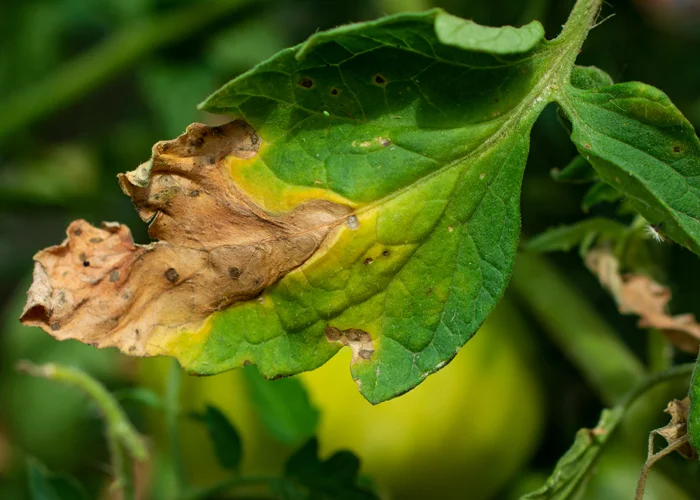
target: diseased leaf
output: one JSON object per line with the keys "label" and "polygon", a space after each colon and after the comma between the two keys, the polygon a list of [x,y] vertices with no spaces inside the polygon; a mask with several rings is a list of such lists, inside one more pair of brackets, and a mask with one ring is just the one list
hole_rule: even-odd
{"label": "diseased leaf", "polygon": [[610,436],[622,419],[625,411],[621,405],[612,409],[603,410],[600,420],[594,429],[580,429],[577,433],[574,443],[569,449],[559,460],[550,476],[542,487],[522,497],[521,500],[568,500],[576,497],[592,474],[594,466]]}
{"label": "diseased leaf", "polygon": [[529,240],[525,246],[525,250],[537,252],[568,251],[586,241],[592,236],[599,241],[603,241],[607,239],[616,239],[628,229],[624,225],[614,220],[601,217],[593,217],[571,225],[562,226],[550,229]]}
{"label": "diseased leaf", "polygon": [[353,349],[352,374],[367,399],[375,404],[405,392],[445,365],[476,331],[501,297],[510,278],[519,231],[519,192],[533,122],[548,103],[557,100],[571,111],[570,95],[582,101],[589,92],[570,86],[571,72],[582,87],[605,84],[598,70],[574,69],[574,61],[597,13],[598,2],[579,2],[559,38],[545,42],[539,23],[520,28],[485,28],[436,10],[418,14],[402,14],[319,33],[300,46],[287,49],[225,85],[200,106],[206,111],[231,115],[235,121],[216,127],[192,124],[178,140],[156,143],[151,160],[118,179],[157,241],[146,246],[134,245],[126,227],[110,224],[99,230],[80,220],[71,224],[67,242],[36,254],[35,279],[22,320],[62,338],[77,338],[101,347],[114,345],[133,355],[173,355],[190,372],[209,375],[253,362],[266,378],[289,375],[320,366],[344,345]]}
{"label": "diseased leaf", "polygon": [[[664,411],[671,416],[671,420],[666,426],[654,430],[649,434],[647,459],[642,468],[637,488],[637,498],[643,498],[646,483],[649,472],[652,466],[662,458],[675,451],[687,460],[698,460],[698,453],[689,442],[688,427],[689,405],[690,405],[689,398],[687,397],[682,400],[675,399],[669,402],[666,409]],[[666,445],[661,451],[655,452],[655,438],[657,435],[662,437],[666,441]]]}
{"label": "diseased leaf", "polygon": [[570,86],[563,98],[558,99],[573,124],[572,138],[580,153],[593,165],[603,181],[625,194],[644,217],[654,225],[662,224],[664,233],[678,243],[700,254],[700,142],[692,126],[663,92],[644,84],[632,82],[590,90],[581,90]]}
{"label": "diseased leaf", "polygon": [[598,278],[603,286],[613,295],[621,314],[634,314],[639,316],[639,327],[644,328],[655,328],[660,330],[676,347],[690,353],[697,353],[700,345],[700,327],[693,314],[685,314],[673,316],[668,314],[667,307],[672,295],[669,288],[658,283],[649,277],[642,274],[629,273],[624,275],[620,274],[618,260],[610,250],[603,248],[598,248],[590,251],[585,258],[586,265]]}
{"label": "diseased leaf", "polygon": [[246,380],[251,391],[251,397],[257,409],[261,419],[271,434],[281,441],[292,445],[296,445],[307,440],[315,433],[319,418],[319,411],[312,405],[304,386],[298,378],[287,378],[273,381],[264,379],[254,367],[245,367]]}
{"label": "diseased leaf", "polygon": [[373,493],[358,484],[358,475],[360,467],[360,461],[354,454],[348,451],[339,451],[324,461],[318,459],[318,441],[314,438],[310,440],[287,461],[284,480],[281,484],[283,498],[290,500],[369,500],[378,498]]}
{"label": "diseased leaf", "polygon": [[206,425],[216,456],[221,466],[226,469],[238,469],[241,461],[243,452],[242,447],[242,442],[239,433],[226,416],[217,408],[208,404],[205,410],[201,415],[195,417]]}

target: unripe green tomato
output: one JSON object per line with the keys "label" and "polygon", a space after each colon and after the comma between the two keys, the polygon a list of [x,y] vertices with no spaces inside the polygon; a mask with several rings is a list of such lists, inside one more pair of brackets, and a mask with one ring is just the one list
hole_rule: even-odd
{"label": "unripe green tomato", "polygon": [[529,458],[539,438],[543,414],[541,393],[536,379],[521,349],[523,326],[515,311],[499,308],[449,365],[429,378],[414,390],[395,399],[373,406],[364,400],[347,374],[351,354],[343,351],[321,368],[301,375],[314,402],[321,411],[319,437],[322,456],[340,449],[351,449],[362,459],[362,471],[373,479],[386,498],[488,499],[493,497]]}
{"label": "unripe green tomato", "polygon": [[[508,307],[499,307],[475,337],[462,348],[454,360],[415,389],[393,400],[374,406],[364,400],[349,374],[350,352],[345,348],[323,367],[300,375],[321,415],[318,434],[323,458],[340,449],[350,449],[361,458],[363,473],[372,479],[384,498],[454,498],[476,500],[492,498],[527,461],[538,442],[543,418],[542,395],[527,355],[527,333],[518,314]],[[182,411],[202,410],[205,404],[212,404],[223,410],[238,428],[243,440],[244,453],[242,472],[246,474],[279,473],[292,449],[273,441],[257,418],[242,371],[236,370],[214,377],[183,377]],[[192,478],[201,485],[220,477],[205,432],[188,423],[181,438],[185,459]],[[164,380],[168,364],[162,360],[146,360],[142,380],[153,386],[153,380]],[[162,433],[162,425],[156,424],[154,431]]]}

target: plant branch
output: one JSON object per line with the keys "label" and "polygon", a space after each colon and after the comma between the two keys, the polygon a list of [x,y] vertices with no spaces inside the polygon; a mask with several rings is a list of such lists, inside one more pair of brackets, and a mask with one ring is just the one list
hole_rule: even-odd
{"label": "plant branch", "polygon": [[43,117],[60,109],[130,66],[143,57],[173,42],[179,41],[216,20],[232,9],[249,4],[253,0],[210,0],[205,2],[196,2],[171,13],[128,25],[100,44],[65,64],[62,68],[45,79],[28,88],[19,91],[2,102],[0,107],[3,111],[0,123],[0,141],[20,127],[29,126]]}
{"label": "plant branch", "polygon": [[17,370],[32,375],[62,382],[73,386],[86,393],[97,406],[105,420],[107,440],[116,479],[115,487],[122,491],[124,500],[131,500],[135,498],[135,487],[133,479],[133,466],[129,459],[139,461],[147,460],[148,454],[145,443],[113,396],[107,390],[104,386],[81,370],[52,363],[41,365],[36,365],[27,361],[20,361],[17,365]]}
{"label": "plant branch", "polygon": [[544,257],[530,253],[520,253],[517,257],[511,283],[513,290],[531,309],[551,338],[577,367],[604,403],[609,406],[616,404],[642,379],[645,373],[643,366],[618,337],[616,333],[597,313],[583,295],[570,284],[568,278],[548,262]]}

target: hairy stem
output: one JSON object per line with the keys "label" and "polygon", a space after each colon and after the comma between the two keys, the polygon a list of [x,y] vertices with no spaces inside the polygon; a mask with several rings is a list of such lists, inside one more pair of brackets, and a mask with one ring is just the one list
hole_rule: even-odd
{"label": "hairy stem", "polygon": [[511,282],[512,288],[529,307],[542,324],[551,338],[577,367],[604,403],[609,406],[618,403],[643,377],[645,372],[643,366],[618,337],[616,333],[598,314],[582,294],[572,286],[567,278],[543,257],[530,253],[520,253],[517,258]]}
{"label": "hairy stem", "polygon": [[135,486],[133,478],[133,468],[131,460],[143,461],[147,459],[148,455],[145,443],[113,396],[107,390],[104,386],[81,370],[51,363],[42,365],[36,365],[26,361],[20,361],[17,365],[18,370],[32,375],[62,382],[73,386],[84,392],[97,406],[105,420],[108,445],[116,479],[115,485],[122,493],[124,500],[130,500],[135,498]]}
{"label": "hairy stem", "polygon": [[173,42],[179,41],[214,21],[232,9],[251,3],[252,0],[210,0],[187,5],[174,12],[137,23],[129,24],[106,40],[88,51],[63,65],[61,69],[31,87],[19,91],[2,102],[0,107],[3,111],[0,123],[0,140],[20,128],[26,127],[75,100],[150,53]]}

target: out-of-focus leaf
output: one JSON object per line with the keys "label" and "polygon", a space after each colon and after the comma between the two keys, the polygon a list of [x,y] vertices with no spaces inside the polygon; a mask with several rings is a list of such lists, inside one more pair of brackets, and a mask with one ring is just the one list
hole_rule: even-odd
{"label": "out-of-focus leaf", "polygon": [[260,17],[248,21],[219,33],[213,37],[206,51],[206,55],[209,65],[224,74],[229,75],[247,70],[261,61],[266,59],[286,46],[281,29],[274,29],[275,20],[268,17]]}
{"label": "out-of-focus leaf", "polygon": [[582,200],[581,206],[583,211],[587,212],[594,206],[603,202],[615,202],[623,198],[623,194],[618,190],[606,183],[602,182],[599,182],[595,184],[587,191]]}
{"label": "out-of-focus leaf", "polygon": [[77,144],[66,144],[50,149],[38,159],[21,165],[5,164],[0,168],[0,203],[17,202],[25,202],[59,204],[67,204],[96,193],[98,186],[98,160],[88,148]]}
{"label": "out-of-focus leaf", "polygon": [[280,484],[280,493],[285,500],[373,500],[379,498],[373,493],[358,484],[358,475],[360,467],[360,461],[355,455],[348,451],[338,451],[325,461],[321,461],[318,456],[318,441],[314,438],[310,440],[289,459],[286,465],[284,479]]}
{"label": "out-of-focus leaf", "polygon": [[32,500],[88,500],[88,495],[80,484],[74,477],[64,474],[58,474],[50,472],[39,462],[35,459],[27,459],[27,473],[30,495]]}
{"label": "out-of-focus leaf", "polygon": [[611,410],[603,410],[600,420],[594,429],[580,429],[577,433],[574,443],[556,464],[553,472],[542,487],[530,493],[523,496],[521,500],[570,500],[574,498],[580,498],[577,495],[590,477],[594,466],[611,434],[620,422],[624,413],[622,407],[617,407]]}
{"label": "out-of-focus leaf", "polygon": [[560,182],[575,183],[589,183],[598,179],[598,175],[590,164],[582,156],[577,155],[562,169],[552,169],[550,172],[551,177],[555,180]]}
{"label": "out-of-focus leaf", "polygon": [[264,379],[255,367],[245,367],[245,373],[247,382],[251,392],[251,396],[262,420],[271,434],[283,442],[290,444],[297,445],[306,440],[314,434],[319,420],[319,412],[311,403],[304,387],[300,380],[296,378],[287,378],[273,381]]}
{"label": "out-of-focus leaf", "polygon": [[566,225],[550,229],[543,233],[529,240],[525,246],[525,250],[537,252],[568,251],[586,241],[592,235],[599,241],[608,239],[614,240],[622,236],[627,230],[626,226],[614,220],[601,217],[594,217],[579,222],[572,225]]}
{"label": "out-of-focus leaf", "polygon": [[195,121],[202,121],[204,115],[196,109],[197,103],[201,100],[201,96],[207,94],[215,85],[213,76],[205,65],[181,65],[160,63],[147,66],[140,72],[140,81],[144,97],[159,122],[159,128],[170,136],[178,136],[191,123]]}
{"label": "out-of-focus leaf", "polygon": [[699,358],[692,375],[689,392],[690,406],[688,420],[688,431],[690,444],[695,448],[695,450],[700,452],[700,358]]}
{"label": "out-of-focus leaf", "polygon": [[226,469],[238,469],[240,465],[243,453],[242,442],[239,433],[224,413],[214,406],[208,405],[203,413],[195,415],[196,418],[204,423],[207,427],[212,444],[219,463]]}

